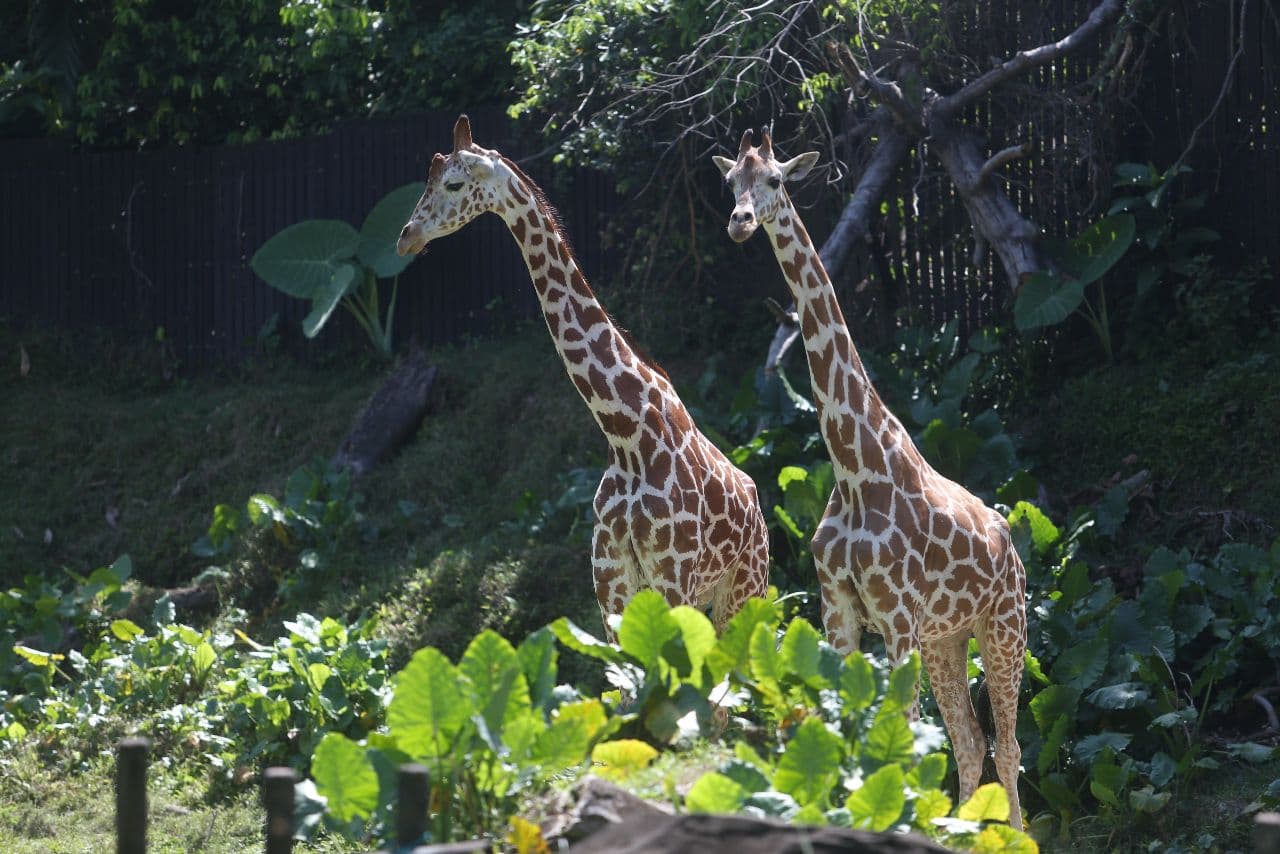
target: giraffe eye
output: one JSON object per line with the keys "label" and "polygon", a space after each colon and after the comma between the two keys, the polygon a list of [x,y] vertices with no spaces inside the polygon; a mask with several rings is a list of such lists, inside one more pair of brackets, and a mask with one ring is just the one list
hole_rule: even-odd
{"label": "giraffe eye", "polygon": [[446,183],[445,186],[446,190],[452,191],[456,191],[460,190],[463,186],[463,182],[459,181],[458,182]]}
{"label": "giraffe eye", "polygon": [[771,176],[767,182],[770,187],[775,190],[779,188],[781,184],[780,178],[776,176]]}

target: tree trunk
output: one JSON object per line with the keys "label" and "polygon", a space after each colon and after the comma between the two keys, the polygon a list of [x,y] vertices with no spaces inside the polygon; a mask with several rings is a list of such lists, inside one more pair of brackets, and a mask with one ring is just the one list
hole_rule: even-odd
{"label": "tree trunk", "polygon": [[426,363],[425,354],[415,347],[395,369],[374,395],[355,426],[343,440],[331,462],[335,467],[347,469],[355,479],[361,477],[411,437],[428,411],[437,368]]}

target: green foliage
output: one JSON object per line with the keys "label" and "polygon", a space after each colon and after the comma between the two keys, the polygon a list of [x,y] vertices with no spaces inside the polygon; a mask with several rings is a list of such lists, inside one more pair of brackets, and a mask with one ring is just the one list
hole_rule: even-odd
{"label": "green foliage", "polygon": [[77,748],[83,754],[108,749],[120,730],[102,727],[105,720],[129,721],[132,728],[150,736],[170,762],[184,757],[211,766],[227,781],[260,764],[290,764],[302,768],[327,732],[361,736],[378,726],[388,699],[385,642],[372,639],[372,623],[347,626],[331,618],[319,619],[305,613],[283,624],[288,633],[270,645],[257,644],[241,631],[201,631],[174,621],[173,606],[163,599],[156,605],[151,631],[123,617],[91,636],[82,649],[55,656],[73,669],[74,679],[59,668],[57,685],[45,679],[39,691],[31,691],[30,673],[40,673],[40,665],[28,654],[25,674],[17,667],[0,684],[0,736],[19,742],[30,733],[46,744]]}
{"label": "green foliage", "polygon": [[500,103],[511,81],[505,57],[506,42],[525,4],[483,0],[438,3],[427,9],[405,0],[380,3],[282,0],[240,0],[197,8],[179,16],[165,13],[148,0],[116,0],[98,5],[41,0],[29,4],[26,21],[9,21],[26,39],[0,40],[0,135],[53,135],[105,146],[241,142],[324,131],[338,121],[378,113]]}
{"label": "green foliage", "polygon": [[[307,220],[283,229],[263,244],[250,261],[251,268],[268,284],[291,296],[310,300],[312,309],[301,324],[308,339],[316,336],[339,304],[345,306],[368,336],[377,353],[385,359],[391,358],[394,315],[399,275],[414,258],[396,254],[396,239],[422,192],[423,184],[415,183],[395,189],[378,202],[366,218],[359,232],[344,222],[333,220]],[[392,278],[391,295],[383,316],[377,285],[378,278]]]}

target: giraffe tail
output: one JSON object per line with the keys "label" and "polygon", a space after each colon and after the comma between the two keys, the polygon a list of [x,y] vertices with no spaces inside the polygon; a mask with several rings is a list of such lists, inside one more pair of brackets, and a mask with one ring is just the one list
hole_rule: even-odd
{"label": "giraffe tail", "polygon": [[975,708],[979,723],[986,738],[989,750],[994,743],[995,737],[995,726],[993,713],[986,681],[985,675],[979,678]]}

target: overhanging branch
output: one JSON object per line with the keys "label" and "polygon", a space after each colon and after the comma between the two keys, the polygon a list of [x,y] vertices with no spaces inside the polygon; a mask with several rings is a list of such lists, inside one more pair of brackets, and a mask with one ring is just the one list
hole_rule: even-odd
{"label": "overhanging branch", "polygon": [[1121,0],[1102,0],[1079,27],[1061,40],[1017,53],[1010,59],[967,84],[951,95],[939,98],[934,103],[931,110],[933,118],[942,121],[948,120],[968,105],[1002,83],[1031,69],[1047,64],[1076,49],[1109,22],[1121,13],[1123,6]]}

